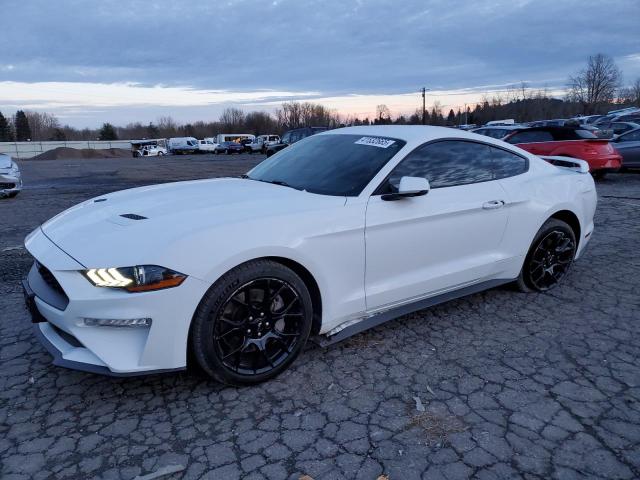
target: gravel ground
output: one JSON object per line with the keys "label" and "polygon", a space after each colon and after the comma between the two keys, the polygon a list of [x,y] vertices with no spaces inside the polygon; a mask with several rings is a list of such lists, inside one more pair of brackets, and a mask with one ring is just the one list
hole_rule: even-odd
{"label": "gravel ground", "polygon": [[181,471],[162,478],[263,479],[299,479],[304,473],[316,479],[374,479],[385,473],[390,479],[527,478],[639,478],[640,472],[640,262],[636,254],[640,233],[640,174],[612,175],[598,184],[599,204],[593,241],[560,287],[548,294],[520,294],[509,288],[499,288],[412,314],[327,349],[309,346],[293,368],[275,380],[257,387],[238,389],[218,385],[197,372],[124,379],[114,379],[53,367],[43,347],[34,338],[18,284],[31,261],[20,246],[25,235],[40,223],[73,204],[102,193],[143,184],[244,173],[262,157],[245,155],[228,158],[209,156],[138,159],[23,161],[21,165],[27,187],[15,200],[0,200],[0,477],[4,479],[39,478],[127,478],[162,472],[167,465]]}

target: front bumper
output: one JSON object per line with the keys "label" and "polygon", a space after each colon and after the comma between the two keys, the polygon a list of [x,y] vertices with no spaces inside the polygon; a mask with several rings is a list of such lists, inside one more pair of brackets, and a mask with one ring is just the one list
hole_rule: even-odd
{"label": "front bumper", "polygon": [[0,197],[8,196],[16,194],[22,190],[22,179],[20,175],[15,176],[15,175],[0,174]]}
{"label": "front bumper", "polygon": [[[84,267],[51,242],[39,228],[28,237],[25,243],[28,250],[44,268],[43,273],[34,265],[23,285],[26,303],[38,337],[53,356],[55,365],[91,372],[117,376],[128,376],[186,369],[186,356],[189,327],[194,311],[208,287],[203,281],[189,277],[178,287],[159,291],[133,294],[118,290],[94,287],[78,272]],[[142,317],[152,319],[151,327],[120,327],[86,326],[84,318],[126,319]]]}

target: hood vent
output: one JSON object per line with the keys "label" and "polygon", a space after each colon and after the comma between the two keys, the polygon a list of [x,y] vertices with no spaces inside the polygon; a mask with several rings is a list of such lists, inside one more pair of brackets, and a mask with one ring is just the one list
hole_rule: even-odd
{"label": "hood vent", "polygon": [[132,213],[128,213],[126,214],[122,214],[120,215],[121,217],[133,220],[143,220],[147,219],[147,217],[140,215]]}

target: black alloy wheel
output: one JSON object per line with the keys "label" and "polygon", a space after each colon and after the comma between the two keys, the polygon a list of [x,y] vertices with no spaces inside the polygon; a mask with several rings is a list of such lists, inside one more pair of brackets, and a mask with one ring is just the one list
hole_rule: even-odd
{"label": "black alloy wheel", "polygon": [[287,368],[300,353],[311,331],[312,315],[312,301],[306,286],[297,274],[283,265],[270,260],[257,260],[239,266],[227,273],[207,292],[194,316],[191,332],[191,348],[201,367],[214,378],[225,383],[237,385],[255,384],[273,378]]}
{"label": "black alloy wheel", "polygon": [[256,279],[244,285],[234,292],[219,311],[214,328],[214,342],[217,354],[221,359],[224,366],[238,374],[251,375],[268,372],[284,362],[294,349],[301,336],[301,326],[304,315],[303,307],[298,294],[289,284],[280,279],[267,277]]}
{"label": "black alloy wheel", "polygon": [[545,223],[536,236],[527,256],[518,281],[519,286],[524,290],[546,291],[556,286],[567,273],[575,257],[576,251],[576,242],[575,235],[569,225],[557,219],[551,219]]}

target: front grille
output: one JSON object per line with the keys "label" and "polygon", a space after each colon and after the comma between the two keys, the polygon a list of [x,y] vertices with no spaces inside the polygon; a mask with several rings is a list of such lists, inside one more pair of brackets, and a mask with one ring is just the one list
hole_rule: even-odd
{"label": "front grille", "polygon": [[39,273],[42,278],[52,289],[61,294],[66,295],[62,287],[54,276],[48,268],[36,261],[36,266]]}
{"label": "front grille", "polygon": [[14,183],[0,183],[0,190],[8,189],[12,189],[15,188],[16,184]]}

